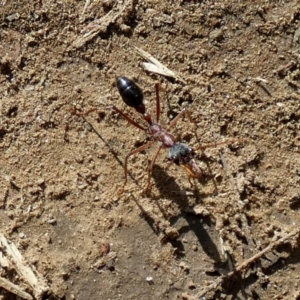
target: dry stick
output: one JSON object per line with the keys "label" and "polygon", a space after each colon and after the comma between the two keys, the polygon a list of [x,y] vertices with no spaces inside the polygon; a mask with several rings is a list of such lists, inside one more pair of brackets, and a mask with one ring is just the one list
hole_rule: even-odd
{"label": "dry stick", "polygon": [[257,260],[261,257],[268,252],[273,250],[276,247],[284,243],[285,241],[294,236],[299,235],[300,231],[300,229],[296,229],[287,235],[272,243],[263,250],[256,254],[239,265],[233,270],[227,274],[218,278],[218,279],[211,284],[203,291],[202,291],[190,299],[196,300],[204,296],[209,292],[214,290],[222,283],[223,283],[225,279],[228,279],[238,272],[244,269],[250,264]]}
{"label": "dry stick", "polygon": [[173,71],[168,68],[154,57],[149,53],[140,48],[136,47],[134,47],[137,53],[145,59],[149,61],[148,63],[144,62],[143,64],[143,68],[147,71],[154,73],[159,74],[163,76],[174,78],[181,81],[186,84],[186,81],[180,76]]}
{"label": "dry stick", "polygon": [[[4,235],[0,233],[0,254],[4,251],[1,249],[5,249],[6,255],[9,259],[10,262],[14,265],[15,269],[20,276],[28,283],[33,290],[35,298],[39,300],[49,289],[46,280],[40,275],[31,268],[24,259],[22,255],[14,243],[8,241]],[[4,259],[1,257],[2,261]]]}
{"label": "dry stick", "polygon": [[85,5],[82,12],[82,14],[83,16],[85,12],[87,7],[90,5],[90,0],[86,0]]}
{"label": "dry stick", "polygon": [[134,5],[134,0],[124,0],[124,2],[117,3],[113,9],[105,15],[98,19],[93,21],[89,24],[82,30],[83,34],[76,39],[69,48],[69,50],[76,49],[81,47],[90,40],[96,36],[101,33],[105,33],[110,25],[115,23],[119,17],[120,18],[126,15],[126,12],[131,9]]}
{"label": "dry stick", "polygon": [[21,289],[19,286],[12,283],[6,279],[2,277],[0,277],[0,287],[1,287],[10,292],[18,296],[23,299],[29,300],[33,300],[33,297],[29,294]]}

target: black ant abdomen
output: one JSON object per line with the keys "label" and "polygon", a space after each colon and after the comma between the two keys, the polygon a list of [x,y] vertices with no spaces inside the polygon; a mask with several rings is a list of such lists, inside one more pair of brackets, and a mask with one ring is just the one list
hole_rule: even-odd
{"label": "black ant abdomen", "polygon": [[140,87],[131,80],[125,77],[118,77],[117,80],[117,86],[120,94],[124,102],[129,106],[134,108],[140,113],[144,114],[146,110],[143,102],[144,98],[143,93]]}

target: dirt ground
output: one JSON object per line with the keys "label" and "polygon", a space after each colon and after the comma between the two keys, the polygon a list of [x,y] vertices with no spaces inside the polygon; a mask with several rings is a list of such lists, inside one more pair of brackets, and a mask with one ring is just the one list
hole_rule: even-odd
{"label": "dirt ground", "polygon": [[[5,1],[0,1],[1,22],[0,39],[0,219],[1,233],[18,247],[26,262],[47,283],[48,289],[41,299],[300,299],[300,239],[294,238],[287,239],[230,277],[230,272],[277,240],[300,228],[300,191],[300,135],[300,5],[298,0],[161,1],[157,0],[83,1]],[[151,193],[145,193],[148,165],[159,144],[130,158],[128,182],[123,192],[125,156],[133,149],[146,143],[146,135],[109,108],[112,103],[143,125],[140,116],[122,102],[115,83],[117,76],[128,76],[143,89],[149,110],[155,116],[155,83],[160,83],[162,111],[161,122],[165,127],[183,108],[189,105],[190,117],[178,121],[172,133],[180,141],[193,147],[197,153],[196,161],[204,172],[204,177],[190,185],[186,171],[174,164],[168,167],[167,151],[162,151],[154,166]],[[145,72],[141,64],[145,61],[137,54],[134,47],[142,48],[179,75],[179,80]],[[0,275],[33,295],[33,290],[13,268],[1,266]],[[0,299],[20,299],[12,293],[0,288]],[[200,146],[225,141],[229,143],[201,150]],[[99,107],[84,118],[79,114]],[[210,283],[217,283],[214,288],[209,289]]]}

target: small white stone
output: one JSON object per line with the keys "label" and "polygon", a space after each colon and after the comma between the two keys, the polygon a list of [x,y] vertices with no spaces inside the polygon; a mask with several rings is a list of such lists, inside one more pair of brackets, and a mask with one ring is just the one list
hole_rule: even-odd
{"label": "small white stone", "polygon": [[152,285],[153,283],[154,285],[153,278],[154,277],[149,276],[147,276],[146,279],[147,282]]}
{"label": "small white stone", "polygon": [[23,239],[27,237],[25,233],[24,232],[20,232],[19,235],[19,237]]}

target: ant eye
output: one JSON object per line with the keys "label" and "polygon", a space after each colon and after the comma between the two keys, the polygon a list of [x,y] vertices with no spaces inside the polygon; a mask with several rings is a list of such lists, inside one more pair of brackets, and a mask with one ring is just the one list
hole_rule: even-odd
{"label": "ant eye", "polygon": [[176,165],[179,165],[180,163],[180,161],[178,157],[173,157],[172,160]]}

